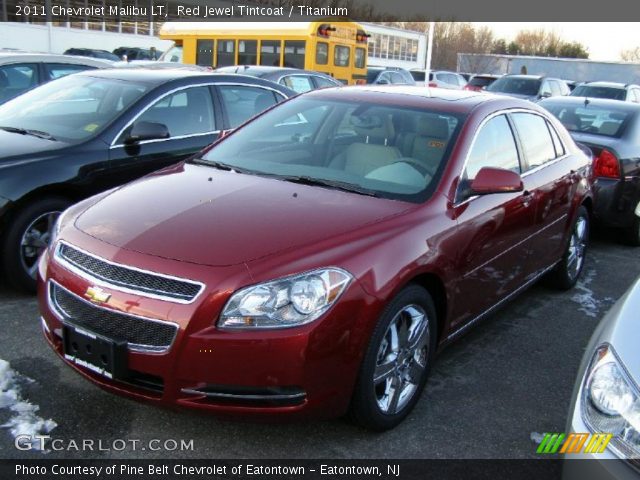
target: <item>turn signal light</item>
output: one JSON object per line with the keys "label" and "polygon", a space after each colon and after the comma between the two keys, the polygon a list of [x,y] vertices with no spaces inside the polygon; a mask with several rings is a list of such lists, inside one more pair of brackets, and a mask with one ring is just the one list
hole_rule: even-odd
{"label": "turn signal light", "polygon": [[613,178],[620,178],[620,166],[618,158],[613,153],[604,148],[596,158],[594,165],[594,172],[596,177]]}

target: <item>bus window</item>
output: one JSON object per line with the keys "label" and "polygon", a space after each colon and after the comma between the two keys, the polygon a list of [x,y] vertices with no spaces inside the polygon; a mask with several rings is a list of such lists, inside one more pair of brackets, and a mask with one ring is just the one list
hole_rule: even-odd
{"label": "bus window", "polygon": [[355,67],[358,68],[364,68],[365,66],[366,52],[364,48],[356,48],[355,51]]}
{"label": "bus window", "polygon": [[305,41],[285,41],[284,54],[284,67],[298,68],[303,69],[305,62]]}
{"label": "bus window", "polygon": [[316,48],[316,63],[320,65],[324,65],[328,64],[328,44],[325,42],[318,42]]}
{"label": "bus window", "polygon": [[257,65],[257,40],[239,40],[238,45],[238,65]]}
{"label": "bus window", "polygon": [[217,67],[235,65],[235,40],[218,40],[217,45]]}
{"label": "bus window", "polygon": [[209,67],[213,65],[213,56],[214,40],[204,40],[198,39],[197,41],[196,64],[202,66],[209,66]]}
{"label": "bus window", "polygon": [[345,67],[349,66],[350,48],[345,46],[336,45],[334,51],[334,65],[336,66]]}
{"label": "bus window", "polygon": [[260,65],[269,66],[280,66],[281,41],[277,40],[262,40],[260,50],[261,54],[260,61]]}

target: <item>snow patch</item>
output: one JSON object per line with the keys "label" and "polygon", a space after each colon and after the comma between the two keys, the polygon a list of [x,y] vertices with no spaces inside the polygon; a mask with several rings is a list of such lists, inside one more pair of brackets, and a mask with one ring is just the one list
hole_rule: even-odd
{"label": "snow patch", "polygon": [[601,301],[596,298],[593,291],[589,287],[596,273],[595,270],[590,270],[574,287],[577,291],[571,298],[572,301],[580,305],[579,310],[589,317],[596,318],[599,316]]}
{"label": "snow patch", "polygon": [[[46,420],[37,415],[39,407],[22,398],[20,384],[26,382],[32,384],[33,380],[19,374],[12,369],[7,361],[0,359],[0,409],[8,409],[12,415],[10,419],[0,427],[8,429],[15,438],[21,435],[37,435],[48,434],[57,426],[56,422],[50,419]],[[33,442],[32,448],[36,449],[40,449],[40,442]]]}

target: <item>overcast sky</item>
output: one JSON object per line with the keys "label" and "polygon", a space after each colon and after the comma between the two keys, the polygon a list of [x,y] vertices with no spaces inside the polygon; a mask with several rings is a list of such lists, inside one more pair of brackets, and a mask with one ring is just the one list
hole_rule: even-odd
{"label": "overcast sky", "polygon": [[565,41],[577,41],[588,47],[590,54],[590,59],[597,60],[610,60],[615,61],[620,60],[620,51],[640,46],[640,23],[634,22],[625,23],[619,22],[608,23],[604,22],[592,23],[568,22],[557,23],[551,22],[544,23],[530,22],[473,22],[479,25],[487,25],[492,29],[497,37],[504,37],[511,40],[520,29],[536,29],[543,28],[554,31],[560,35]]}

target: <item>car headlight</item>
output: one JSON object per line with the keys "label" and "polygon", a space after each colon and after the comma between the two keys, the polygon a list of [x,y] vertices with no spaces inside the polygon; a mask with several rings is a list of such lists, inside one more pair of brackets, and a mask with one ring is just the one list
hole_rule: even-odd
{"label": "car headlight", "polygon": [[64,224],[68,221],[69,217],[68,213],[70,209],[66,209],[58,216],[51,231],[49,241],[49,249],[52,250],[54,249],[60,233]]}
{"label": "car headlight", "polygon": [[234,293],[225,306],[218,322],[218,327],[238,329],[262,328],[266,329],[291,327],[306,324],[318,318],[335,303],[352,279],[351,275],[344,270],[332,267],[308,272],[244,288]]}
{"label": "car headlight", "polygon": [[612,433],[613,437],[609,445],[614,453],[623,458],[640,458],[640,391],[627,373],[611,346],[605,345],[598,348],[587,373],[583,387],[582,404],[583,418],[588,426],[596,433]]}

